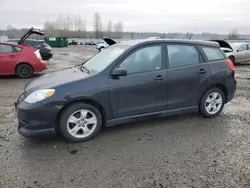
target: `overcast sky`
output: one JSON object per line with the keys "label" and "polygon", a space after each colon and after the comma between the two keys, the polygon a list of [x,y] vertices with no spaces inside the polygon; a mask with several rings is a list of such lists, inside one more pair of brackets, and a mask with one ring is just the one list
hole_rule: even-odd
{"label": "overcast sky", "polygon": [[94,12],[99,12],[104,23],[108,23],[108,20],[115,21],[122,21],[126,31],[148,31],[171,32],[206,32],[227,33],[236,27],[241,34],[250,34],[250,0],[0,0],[0,28],[6,28],[7,25],[10,24],[16,27],[28,27],[32,26],[37,27],[43,27],[43,23],[47,20],[56,20],[58,14],[80,14],[86,21],[87,29],[92,30],[93,28],[93,16]]}

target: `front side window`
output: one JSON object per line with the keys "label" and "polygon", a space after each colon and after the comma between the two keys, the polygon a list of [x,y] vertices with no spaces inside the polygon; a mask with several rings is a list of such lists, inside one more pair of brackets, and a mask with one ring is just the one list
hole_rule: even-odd
{"label": "front side window", "polygon": [[246,44],[244,44],[240,46],[238,50],[242,51],[246,51],[248,49]]}
{"label": "front side window", "polygon": [[134,52],[130,55],[121,63],[119,67],[122,68],[126,68],[128,73],[129,74],[147,72],[161,69],[162,65],[162,48],[159,44],[158,46],[154,46],[146,47],[140,49]]}
{"label": "front side window", "polygon": [[202,47],[202,49],[204,52],[208,60],[211,61],[220,60],[225,59],[225,58],[222,51],[220,49],[212,47]]}
{"label": "front side window", "polygon": [[0,53],[9,53],[14,51],[11,45],[0,45]]}
{"label": "front side window", "polygon": [[199,63],[199,54],[195,47],[190,45],[172,44],[174,45],[168,45],[167,47],[168,51],[169,67],[172,68],[177,67],[190,65]]}

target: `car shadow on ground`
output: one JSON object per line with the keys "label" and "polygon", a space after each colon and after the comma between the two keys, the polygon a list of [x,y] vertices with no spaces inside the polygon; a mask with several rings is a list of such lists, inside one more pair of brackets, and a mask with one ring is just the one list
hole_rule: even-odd
{"label": "car shadow on ground", "polygon": [[250,63],[238,63],[240,64],[235,64],[236,67],[246,66],[250,66]]}
{"label": "car shadow on ground", "polygon": [[[209,119],[204,119],[197,114],[198,113],[191,113],[189,114],[185,114],[166,117],[149,119],[142,120],[135,122],[117,125],[112,127],[103,127],[99,134],[94,138],[86,142],[78,143],[72,143],[65,140],[60,133],[44,136],[33,138],[23,138],[25,139],[24,143],[31,145],[36,145],[53,144],[61,144],[65,145],[70,144],[79,145],[90,142],[97,142],[101,140],[107,140],[111,138],[113,136],[114,138],[118,136],[118,138],[120,133],[122,135],[126,133],[124,132],[131,131],[136,131],[141,133],[139,134],[146,134],[144,132],[153,128],[157,126],[157,128],[163,128],[171,130],[174,128],[172,127],[177,125],[178,126],[173,129],[177,130],[179,125],[181,129],[184,123],[185,125],[186,121],[188,121],[192,120],[197,121],[201,121],[201,119],[203,119],[202,122],[205,124],[210,122]],[[189,125],[191,129],[192,128],[196,127],[198,125],[194,124],[193,125]],[[217,122],[216,118],[214,118],[213,122]]]}

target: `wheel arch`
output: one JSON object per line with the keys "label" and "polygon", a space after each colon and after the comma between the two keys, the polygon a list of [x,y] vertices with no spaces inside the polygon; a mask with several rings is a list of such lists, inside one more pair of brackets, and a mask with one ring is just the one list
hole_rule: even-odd
{"label": "wheel arch", "polygon": [[63,106],[60,110],[56,117],[55,122],[55,127],[58,132],[59,124],[60,117],[64,110],[68,107],[74,104],[79,103],[83,103],[91,105],[95,107],[100,111],[102,118],[103,125],[105,126],[106,119],[107,119],[105,110],[103,106],[101,104],[94,100],[86,98],[83,98],[79,99],[75,99],[70,101]]}
{"label": "wheel arch", "polygon": [[228,97],[228,91],[226,87],[225,86],[225,85],[218,83],[219,84],[215,84],[210,87],[204,91],[200,97],[199,102],[200,103],[202,98],[208,90],[212,89],[213,88],[218,88],[219,89],[224,93],[225,97],[225,103],[227,103]]}
{"label": "wheel arch", "polygon": [[236,63],[235,60],[236,62],[235,55],[231,55],[227,58],[232,59],[233,59],[233,63]]}
{"label": "wheel arch", "polygon": [[34,73],[34,68],[30,63],[24,62],[19,62],[19,63],[15,65],[15,73],[17,73],[17,67],[21,65],[29,65],[33,70]]}

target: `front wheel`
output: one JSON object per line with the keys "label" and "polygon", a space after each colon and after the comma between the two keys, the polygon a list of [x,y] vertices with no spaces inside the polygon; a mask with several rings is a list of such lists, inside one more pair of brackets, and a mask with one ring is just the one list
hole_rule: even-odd
{"label": "front wheel", "polygon": [[61,115],[60,122],[60,129],[62,134],[68,141],[75,142],[81,142],[89,140],[98,134],[101,128],[102,124],[102,117],[98,109],[91,105],[83,103],[76,103],[66,108]]}
{"label": "front wheel", "polygon": [[210,118],[217,116],[222,110],[224,106],[225,102],[225,94],[220,90],[222,89],[217,88],[213,88],[209,90],[203,95],[203,96],[200,102],[199,109],[200,107],[200,112],[203,117]]}

